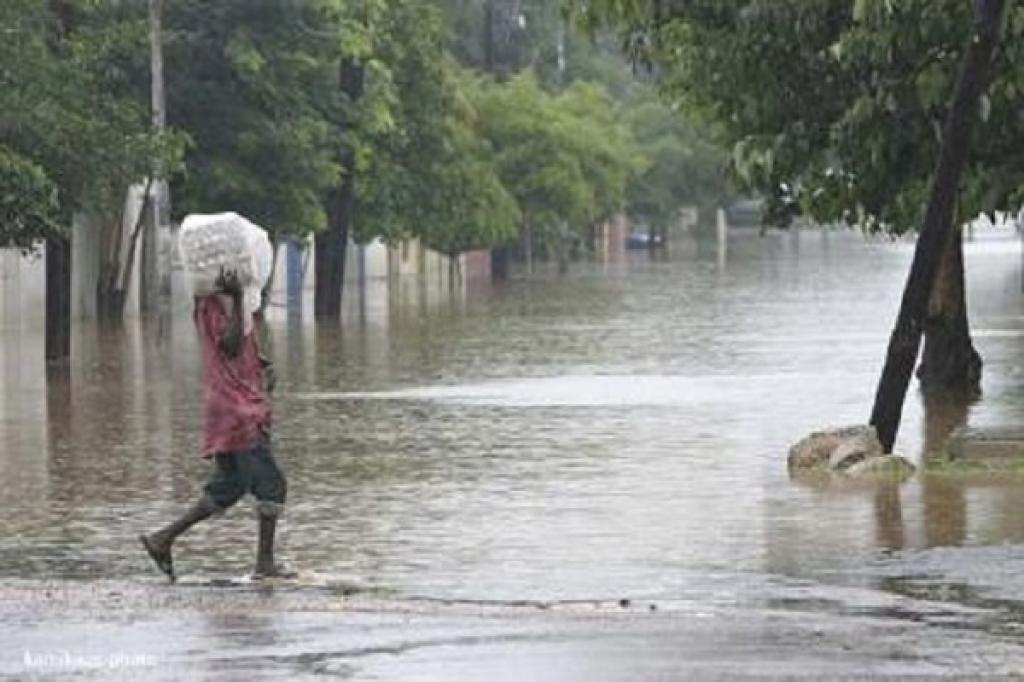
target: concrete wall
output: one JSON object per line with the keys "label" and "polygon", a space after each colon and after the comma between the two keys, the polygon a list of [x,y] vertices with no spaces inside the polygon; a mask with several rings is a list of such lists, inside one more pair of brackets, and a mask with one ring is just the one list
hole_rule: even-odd
{"label": "concrete wall", "polygon": [[[275,255],[275,269],[274,280],[271,287],[271,304],[275,306],[286,306],[289,296],[311,296],[314,288],[315,276],[315,248],[313,239],[306,241],[281,242]],[[388,247],[377,239],[367,245],[361,245],[349,240],[346,254],[345,277],[345,286],[358,285],[361,280],[384,280],[388,278],[389,268]]]}
{"label": "concrete wall", "polygon": [[96,299],[96,286],[101,258],[101,253],[99,239],[100,227],[96,222],[81,214],[77,214],[73,217],[71,248],[71,314],[73,320],[93,319],[97,316]]}
{"label": "concrete wall", "polygon": [[[416,239],[392,248],[377,240],[365,245],[349,244],[346,265],[346,287],[350,292],[362,282],[374,287],[395,288],[420,286],[421,282],[431,286],[449,287],[449,258],[425,248]],[[45,261],[41,245],[37,255],[25,256],[14,250],[0,250],[0,330],[43,329],[45,309]],[[77,320],[96,318],[96,286],[101,263],[100,226],[93,220],[79,214],[74,220],[72,246],[72,317]],[[270,292],[270,307],[283,310],[289,307],[289,296],[297,294],[296,304],[311,305],[315,274],[313,241],[280,244],[275,255],[275,273]],[[461,255],[459,266],[464,284],[491,280],[490,251],[480,250]],[[128,193],[124,213],[122,252],[127,253],[132,230],[142,205],[142,187],[135,187]],[[140,248],[137,252],[126,305],[126,317],[139,314]],[[172,277],[176,309],[192,309],[180,262]]]}
{"label": "concrete wall", "polygon": [[[388,249],[388,270],[390,278],[416,276],[431,283],[447,284],[452,272],[450,257],[429,249],[416,239],[405,241]],[[489,280],[491,276],[490,250],[476,250],[459,255],[457,272],[461,273],[463,279],[478,281],[485,279]]]}
{"label": "concrete wall", "polygon": [[477,282],[490,281],[492,276],[491,263],[491,252],[487,249],[467,252],[461,256],[461,268],[463,278],[468,282]]}
{"label": "concrete wall", "polygon": [[366,278],[372,280],[386,279],[389,273],[388,266],[388,246],[378,239],[371,242],[363,247],[364,257],[364,270]]}
{"label": "concrete wall", "polygon": [[628,217],[623,214],[620,214],[596,228],[594,250],[598,260],[604,262],[616,262],[624,259],[626,239],[632,229],[632,224]]}
{"label": "concrete wall", "polygon": [[[99,270],[103,259],[102,238],[102,225],[94,216],[78,212],[72,221],[71,244],[71,319],[96,319],[96,286],[99,280]],[[125,202],[121,212],[121,257],[127,257],[131,244],[131,236],[143,204],[144,185],[132,185],[125,195]],[[142,237],[139,237],[125,300],[125,316],[130,317],[139,314],[139,278],[142,259]]]}
{"label": "concrete wall", "polygon": [[41,243],[35,254],[24,255],[17,249],[0,249],[0,332],[42,331],[45,320],[45,258]]}
{"label": "concrete wall", "polygon": [[284,241],[278,244],[275,254],[273,279],[270,290],[270,306],[283,307],[287,306],[291,296],[296,295],[296,286],[299,294],[308,291],[312,292],[313,280],[313,256],[312,239],[308,242]]}
{"label": "concrete wall", "polygon": [[[97,317],[96,291],[103,254],[101,239],[102,227],[94,217],[84,214],[76,214],[73,218],[71,247],[72,253],[72,301],[71,312],[73,320],[93,319]],[[121,241],[121,252],[125,258],[130,248],[132,233],[143,205],[144,187],[136,184],[127,191],[122,212]],[[125,304],[125,318],[138,315],[140,307],[140,272],[142,256],[142,237],[140,237],[134,257]]]}
{"label": "concrete wall", "polygon": [[388,248],[388,273],[390,277],[402,277],[420,274],[424,267],[423,254],[418,240],[413,239],[404,241]]}

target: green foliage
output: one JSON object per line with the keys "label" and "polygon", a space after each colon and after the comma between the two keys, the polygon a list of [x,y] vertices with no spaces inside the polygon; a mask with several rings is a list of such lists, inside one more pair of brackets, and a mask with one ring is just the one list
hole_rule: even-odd
{"label": "green foliage", "polygon": [[576,81],[556,98],[555,104],[562,119],[559,124],[567,135],[566,141],[579,160],[584,179],[590,188],[591,197],[583,221],[589,224],[605,220],[623,209],[627,203],[627,193],[631,182],[649,162],[643,155],[635,140],[633,129],[628,126],[626,114],[601,85]]}
{"label": "green foliage", "polygon": [[339,98],[337,81],[339,59],[365,50],[365,37],[343,3],[317,0],[283,3],[270,0],[226,0],[216,3],[184,0],[167,4],[165,24],[169,35],[166,47],[167,93],[170,125],[187,132],[192,141],[186,159],[186,170],[174,185],[175,207],[180,213],[237,210],[275,233],[302,235],[326,227],[323,195],[340,181],[338,125],[345,102]]}
{"label": "green foliage", "polygon": [[518,225],[518,210],[498,178],[476,128],[476,114],[464,93],[459,71],[447,54],[441,13],[435,8],[415,0],[396,0],[389,2],[375,24],[374,43],[366,61],[375,69],[368,75],[369,87],[359,104],[363,114],[353,128],[358,142],[357,202],[355,236],[362,242],[378,236],[389,241],[418,236],[428,245],[451,256],[473,248],[485,248],[513,237]]}
{"label": "green foliage", "polygon": [[54,231],[58,212],[56,187],[44,168],[32,157],[21,154],[18,149],[7,146],[12,142],[23,139],[33,122],[31,113],[43,99],[40,84],[46,81],[54,66],[45,42],[46,14],[30,0],[17,0],[0,6],[0,29],[4,39],[0,41],[0,124],[0,246],[12,246],[30,250],[35,242]]}
{"label": "green foliage", "polygon": [[60,232],[57,220],[58,213],[57,190],[42,168],[28,160],[0,146],[0,245],[19,248],[25,251],[33,250],[37,240]]}
{"label": "green foliage", "polygon": [[516,235],[521,221],[521,213],[518,205],[498,176],[492,157],[472,126],[473,121],[452,121],[449,133],[450,146],[436,167],[436,173],[428,184],[430,190],[425,212],[426,219],[421,235],[428,246],[446,254],[453,255],[477,248],[485,248],[508,241]]}
{"label": "green foliage", "polygon": [[[520,116],[519,135],[525,142],[512,141],[523,168],[512,167],[508,154],[502,155],[503,176],[510,186],[523,185],[531,175],[524,169],[536,160],[534,179],[546,178],[566,196],[550,202],[565,209],[545,216],[542,206],[540,219],[553,224],[565,219],[580,224],[597,221],[624,207],[637,219],[663,229],[673,221],[684,204],[711,205],[725,196],[724,156],[703,131],[678,112],[659,101],[644,74],[635,74],[609,35],[581,36],[565,22],[558,3],[539,0],[501,3],[488,0],[444,0],[452,31],[453,52],[466,66],[479,71],[489,68],[498,78],[489,87],[490,97],[499,101],[488,113],[491,141],[500,152],[516,137],[502,127],[501,118]],[[523,23],[505,31],[494,30],[491,65],[485,59],[487,5],[491,6],[495,24],[508,23],[508,14],[522,15]],[[546,139],[543,131],[530,131],[530,121],[542,129],[553,118],[571,122],[555,140]],[[524,84],[516,82],[531,73],[539,86],[558,105],[548,110],[538,92],[522,92]],[[547,148],[571,150],[572,162],[544,154]],[[573,172],[587,188],[574,193]],[[520,202],[528,216],[536,209]],[[509,88],[504,101],[496,90]],[[523,187],[517,188],[519,200],[525,200]],[[573,210],[574,199],[587,206]],[[512,45],[503,45],[498,38],[504,36]],[[518,78],[508,75],[519,70]],[[552,167],[561,162],[561,171]]]}
{"label": "green foliage", "polygon": [[701,131],[669,108],[649,89],[644,88],[631,99],[627,113],[630,128],[635,131],[641,152],[648,162],[642,173],[634,177],[627,190],[629,200],[628,211],[637,220],[659,230],[667,229],[678,220],[680,208],[685,205],[693,205],[707,211],[720,204],[727,194],[724,171],[726,160],[720,148],[711,143]]}
{"label": "green foliage", "polygon": [[[119,214],[126,188],[150,174],[157,163],[173,172],[181,149],[181,136],[152,134],[146,100],[140,98],[133,75],[133,64],[147,55],[145,26],[129,10],[101,3],[81,4],[61,19],[68,23],[58,31],[57,20],[45,3],[14,0],[0,4],[0,27],[5,39],[0,42],[0,85],[0,152],[5,195],[5,219],[0,242],[22,246],[54,233],[60,224],[67,225],[74,210],[87,210],[103,217]],[[141,58],[133,57],[141,49]]]}
{"label": "green foliage", "polygon": [[[664,5],[653,0],[625,3],[614,0],[568,2],[577,22],[590,27],[612,25],[620,30],[625,46],[638,60],[654,65],[667,96],[687,111],[713,123],[720,141],[733,150],[731,167],[742,186],[763,193],[770,201],[770,215],[780,223],[801,212],[823,222],[841,221],[873,230],[901,232],[919,225],[939,147],[939,135],[972,21],[972,5],[958,0],[748,0],[733,2],[702,0]],[[958,205],[961,220],[983,211],[1016,209],[1024,198],[1024,164],[1017,150],[1024,141],[1024,123],[1019,114],[1020,95],[1024,90],[1024,8],[1015,5],[1006,15],[992,83],[985,94]]]}
{"label": "green foliage", "polygon": [[556,44],[561,19],[558,4],[550,0],[440,0],[449,34],[448,41],[452,55],[459,63],[468,68],[498,75],[503,78],[533,67],[540,71],[552,68],[555,63]]}
{"label": "green foliage", "polygon": [[479,111],[481,133],[493,151],[498,176],[518,205],[524,220],[543,231],[553,231],[563,224],[580,228],[594,223],[623,208],[627,183],[643,164],[630,132],[619,120],[617,110],[604,92],[596,86],[577,85],[555,96],[543,90],[535,77],[528,72],[501,84],[479,79],[472,84],[471,96]]}
{"label": "green foliage", "polygon": [[[447,56],[441,14],[435,6],[414,0],[370,1],[357,4],[333,0],[302,0],[290,2],[228,0],[215,5],[196,0],[177,2],[167,21],[173,37],[167,45],[171,123],[188,132],[194,143],[189,152],[187,169],[175,189],[179,211],[239,210],[275,232],[303,235],[326,228],[330,201],[342,180],[344,153],[353,153],[357,199],[353,236],[360,241],[421,236],[438,249],[451,253],[505,239],[513,232],[517,217],[464,116],[457,75]],[[338,84],[343,66],[361,81],[355,92],[348,92]]]}
{"label": "green foliage", "polygon": [[[179,0],[164,3],[165,74],[170,132],[157,136],[150,126],[149,26],[146,3],[6,1],[0,4],[0,112],[1,242],[24,246],[67,223],[73,211],[88,210],[113,225],[128,186],[154,174],[171,176],[176,213],[238,210],[278,234],[304,235],[324,229],[350,155],[357,197],[353,235],[357,240],[417,238],[448,254],[510,242],[527,223],[541,233],[585,228],[625,208],[651,222],[661,222],[712,186],[717,159],[696,133],[650,96],[650,86],[635,82],[627,65],[599,41],[595,43],[566,32],[557,3],[546,0],[362,0],[357,4],[344,0]],[[358,88],[341,87],[342,73],[359,74]],[[496,81],[472,69],[501,72]]]}

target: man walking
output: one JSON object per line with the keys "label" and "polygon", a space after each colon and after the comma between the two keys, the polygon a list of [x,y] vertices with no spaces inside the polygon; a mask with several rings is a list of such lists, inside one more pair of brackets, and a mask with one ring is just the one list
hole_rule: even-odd
{"label": "man walking", "polygon": [[271,410],[268,393],[272,388],[267,379],[272,373],[269,363],[261,356],[252,319],[247,320],[243,304],[243,291],[235,272],[222,272],[217,279],[217,293],[196,298],[194,316],[200,338],[204,364],[204,425],[202,457],[212,460],[214,468],[201,496],[181,517],[155,533],[140,535],[140,541],[159,569],[175,581],[172,547],[176,538],[197,523],[230,507],[248,492],[256,498],[260,532],[253,578],[284,576],[289,573],[274,561],[274,543],[277,521],[285,503],[287,482],[272,453],[270,439]]}

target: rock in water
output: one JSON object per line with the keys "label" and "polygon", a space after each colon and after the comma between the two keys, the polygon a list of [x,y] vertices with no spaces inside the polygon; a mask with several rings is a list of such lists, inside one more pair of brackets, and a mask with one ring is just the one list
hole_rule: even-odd
{"label": "rock in water", "polygon": [[869,426],[846,438],[841,440],[829,458],[828,465],[831,470],[844,470],[858,463],[873,458],[881,457],[885,454],[874,427]]}
{"label": "rock in water", "polygon": [[910,477],[915,472],[916,467],[902,456],[896,455],[883,455],[866,458],[853,464],[842,472],[845,477],[856,479],[878,479],[902,481]]}
{"label": "rock in water", "polygon": [[863,425],[855,425],[816,432],[801,440],[789,450],[788,465],[791,472],[812,469],[838,469],[851,465],[857,461],[884,454],[874,427]]}

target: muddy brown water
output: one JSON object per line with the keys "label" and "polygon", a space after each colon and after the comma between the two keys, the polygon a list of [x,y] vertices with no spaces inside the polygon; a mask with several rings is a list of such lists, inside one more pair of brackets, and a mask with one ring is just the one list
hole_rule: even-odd
{"label": "muddy brown water", "polygon": [[[865,421],[912,247],[842,232],[734,235],[725,265],[708,249],[683,240],[665,260],[632,253],[617,262],[578,265],[567,278],[550,273],[460,295],[408,285],[389,295],[380,285],[353,292],[343,325],[318,328],[307,318],[274,310],[269,328],[280,380],[275,400],[275,448],[291,480],[281,552],[297,568],[322,575],[353,575],[393,599],[529,600],[650,599],[710,604],[759,603],[830,609],[831,590],[862,588],[965,605],[1001,605],[1014,614],[1024,581],[1024,477],[970,482],[948,475],[921,475],[901,487],[815,488],[791,482],[784,466],[788,446],[814,428]],[[186,313],[159,339],[150,324],[114,331],[78,326],[71,370],[45,380],[38,334],[0,334],[0,580],[147,581],[154,575],[134,536],[167,520],[194,497],[207,470],[196,454],[200,413],[199,369],[194,332]],[[967,248],[969,296],[977,346],[986,362],[983,399],[966,414],[924,409],[916,392],[910,394],[897,449],[919,463],[956,423],[1015,424],[1024,414],[1024,313],[1019,242],[1010,234],[982,233]],[[251,566],[255,528],[245,502],[223,519],[202,525],[180,542],[177,561],[184,576],[235,576]]]}

